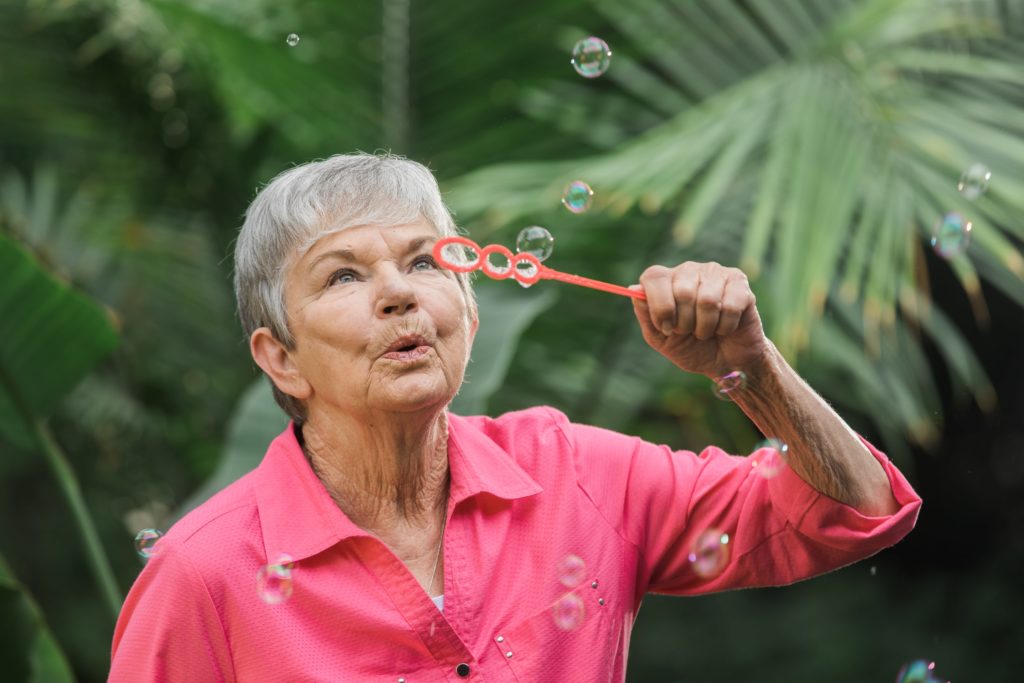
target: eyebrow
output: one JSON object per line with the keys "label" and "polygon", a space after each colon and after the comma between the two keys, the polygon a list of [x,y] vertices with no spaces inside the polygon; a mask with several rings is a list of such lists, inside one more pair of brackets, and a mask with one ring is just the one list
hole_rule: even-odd
{"label": "eyebrow", "polygon": [[[344,261],[353,262],[359,262],[352,249],[336,249],[325,252],[317,256],[310,265],[309,270],[311,272],[323,261],[331,258]],[[423,236],[412,239],[407,245],[402,255],[411,253],[420,250],[425,243],[436,241],[437,236]]]}

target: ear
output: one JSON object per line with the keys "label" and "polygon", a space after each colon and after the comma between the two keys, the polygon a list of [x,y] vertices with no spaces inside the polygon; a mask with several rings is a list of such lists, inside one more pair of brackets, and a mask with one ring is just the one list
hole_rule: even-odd
{"label": "ear", "polygon": [[270,378],[280,391],[301,401],[307,400],[311,393],[312,388],[308,382],[304,379],[289,352],[280,341],[276,339],[268,327],[260,327],[253,332],[250,338],[250,349],[253,359]]}

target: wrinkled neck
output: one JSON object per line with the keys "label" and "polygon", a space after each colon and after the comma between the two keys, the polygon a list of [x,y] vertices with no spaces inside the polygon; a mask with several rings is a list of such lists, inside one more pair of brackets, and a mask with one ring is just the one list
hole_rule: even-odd
{"label": "wrinkled neck", "polygon": [[303,450],[313,470],[323,483],[335,502],[355,524],[369,531],[386,531],[397,526],[427,527],[435,523],[440,509],[442,519],[446,507],[449,475],[447,451],[448,428],[447,413],[443,410],[430,415],[394,414],[374,419],[353,419],[346,416],[333,416],[329,419],[313,415],[301,427]]}

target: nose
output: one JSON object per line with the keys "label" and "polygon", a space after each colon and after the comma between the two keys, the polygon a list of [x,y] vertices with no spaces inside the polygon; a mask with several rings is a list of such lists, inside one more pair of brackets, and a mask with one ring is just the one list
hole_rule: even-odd
{"label": "nose", "polygon": [[375,312],[378,317],[400,316],[416,311],[418,307],[418,301],[415,291],[405,276],[399,272],[393,271],[385,275],[381,276],[379,292],[375,308]]}

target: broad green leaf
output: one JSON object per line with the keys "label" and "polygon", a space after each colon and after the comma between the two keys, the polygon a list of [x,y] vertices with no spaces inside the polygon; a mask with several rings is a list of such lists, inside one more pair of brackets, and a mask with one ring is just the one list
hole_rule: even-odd
{"label": "broad green leaf", "polygon": [[0,555],[0,621],[3,625],[0,641],[0,661],[3,667],[5,681],[25,681],[29,683],[70,683],[75,680],[70,665],[45,620],[39,607],[29,592],[14,576],[2,555]]}
{"label": "broad green leaf", "polygon": [[262,459],[270,442],[285,429],[289,420],[274,401],[270,381],[262,375],[244,392],[229,423],[225,441],[225,448],[217,468],[211,477],[181,505],[175,516],[180,517],[204,502],[217,492],[256,467]]}
{"label": "broad green leaf", "polygon": [[25,445],[26,419],[42,418],[50,414],[58,402],[118,344],[117,335],[107,315],[101,307],[65,283],[55,279],[41,267],[30,253],[8,236],[0,234],[0,271],[3,279],[0,288],[0,318],[10,325],[0,337],[0,437]]}
{"label": "broad green leaf", "polygon": [[451,411],[457,414],[469,415],[486,413],[489,398],[501,387],[520,337],[536,317],[552,306],[556,298],[555,288],[560,284],[543,282],[539,286],[544,288],[540,291],[524,294],[510,282],[502,282],[491,285],[478,287],[477,294],[480,323],[462,388],[450,405]]}

